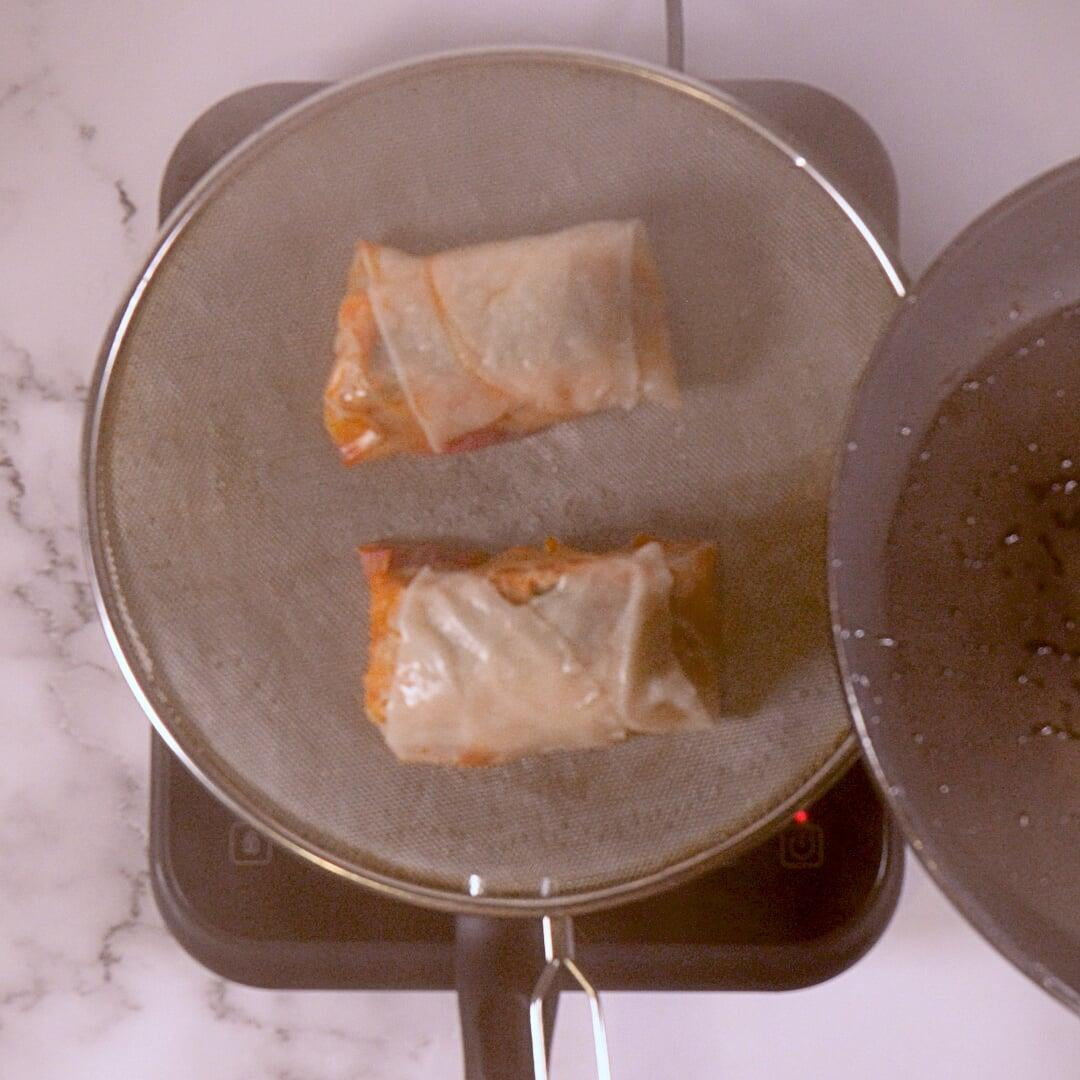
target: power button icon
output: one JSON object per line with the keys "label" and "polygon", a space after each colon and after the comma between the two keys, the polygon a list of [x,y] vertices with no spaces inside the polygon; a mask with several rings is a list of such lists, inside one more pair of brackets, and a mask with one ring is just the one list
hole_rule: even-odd
{"label": "power button icon", "polygon": [[260,866],[267,865],[273,857],[273,849],[269,840],[254,828],[244,822],[236,821],[231,824],[229,835],[229,853],[231,861],[238,866]]}
{"label": "power button icon", "polygon": [[824,862],[824,834],[822,829],[814,823],[803,819],[790,827],[780,835],[780,861],[782,866],[791,869],[811,869],[820,868]]}

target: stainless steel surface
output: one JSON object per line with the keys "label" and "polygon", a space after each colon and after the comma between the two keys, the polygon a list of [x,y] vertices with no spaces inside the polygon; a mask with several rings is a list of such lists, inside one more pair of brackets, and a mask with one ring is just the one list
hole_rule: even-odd
{"label": "stainless steel surface", "polygon": [[[822,565],[827,478],[852,386],[903,285],[873,234],[814,167],[732,102],[702,85],[620,59],[523,49],[441,57],[379,72],[306,101],[224,162],[170,221],[102,356],[87,433],[88,530],[105,624],[133,689],[174,750],[230,805],[313,861],[419,903],[500,913],[581,910],[648,891],[730,854],[775,824],[849,762],[853,746],[829,653]],[[619,543],[641,528],[677,536],[714,536],[723,552],[728,713],[711,733],[463,773],[398,765],[359,712],[366,601],[351,550],[361,540],[448,536],[494,547],[556,534],[581,543]],[[349,246],[359,234],[422,250],[629,213],[645,218],[667,280],[687,405],[675,420],[658,410],[599,417],[484,453],[339,470],[319,428],[318,401]]]}
{"label": "stainless steel surface", "polygon": [[575,961],[572,921],[568,918],[554,918],[547,916],[542,919],[545,960],[545,966],[538,979],[530,1000],[529,1012],[533,1051],[535,1080],[549,1080],[543,1018],[545,1001],[557,990],[557,981],[561,971],[566,971],[585,994],[590,1012],[598,1080],[611,1080],[611,1074],[606,1034],[600,1001],[597,992]]}
{"label": "stainless steel surface", "polygon": [[[858,395],[834,492],[830,526],[830,562],[834,632],[849,701],[865,753],[924,866],[975,926],[1018,966],[1073,1009],[1080,1009],[1080,742],[1031,736],[1033,729],[1057,718],[1045,712],[1051,695],[1026,693],[1015,671],[1017,579],[1004,580],[972,558],[963,566],[951,547],[897,528],[897,510],[914,465],[933,475],[917,457],[943,403],[966,381],[971,392],[980,388],[970,377],[976,365],[1018,333],[1035,339],[1015,351],[1016,363],[1033,365],[1012,398],[997,397],[983,433],[955,451],[965,459],[955,484],[971,485],[983,473],[986,491],[1026,472],[1009,452],[1031,458],[1045,450],[1061,456],[1076,442],[1075,404],[1054,420],[1046,408],[1016,447],[980,444],[1016,427],[1037,385],[1074,387],[1077,355],[1024,328],[1080,300],[1080,160],[1043,176],[986,213],[939,258],[882,339]],[[924,606],[941,603],[940,625],[926,628],[923,640],[906,640],[894,612],[902,600]],[[944,610],[964,573],[985,611],[969,626],[966,603]],[[976,536],[980,507],[973,500],[964,522]],[[1034,576],[1024,605],[1040,606]],[[918,546],[940,552],[937,562],[916,556]],[[998,543],[1010,532],[1009,521],[1002,521]]]}

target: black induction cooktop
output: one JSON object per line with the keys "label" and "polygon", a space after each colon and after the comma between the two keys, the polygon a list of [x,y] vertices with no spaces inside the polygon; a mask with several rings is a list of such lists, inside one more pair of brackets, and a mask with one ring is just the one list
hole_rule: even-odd
{"label": "black induction cooktop", "polygon": [[[733,863],[659,896],[575,919],[576,952],[582,966],[600,989],[761,990],[798,988],[822,981],[849,967],[877,940],[895,909],[902,876],[902,843],[861,765],[856,765],[824,796],[796,816],[787,829]],[[201,963],[230,980],[273,988],[448,989],[454,987],[455,917],[380,896],[283,850],[234,815],[205,790],[155,734],[151,752],[151,863],[154,894],[167,924],[183,946]]]}
{"label": "black induction cooktop", "polygon": [[[879,937],[896,906],[903,870],[903,845],[861,764],[856,764],[829,792],[796,814],[788,828],[732,863],[657,897],[575,919],[578,960],[600,989],[777,990],[807,986],[824,980],[852,965]],[[433,989],[454,987],[456,918],[383,897],[287,852],[232,814],[194,779],[156,734],[152,737],[150,856],[154,894],[166,922],[180,943],[200,962],[230,980],[275,988]],[[821,92],[789,83],[741,82],[727,89],[753,102],[784,130],[804,132],[803,143],[816,141],[850,180],[852,199],[889,231],[895,233],[895,182],[877,139],[847,108]],[[204,114],[181,139],[164,174],[161,195],[162,218],[214,161],[267,119],[320,87],[317,83],[258,86],[230,97]]]}

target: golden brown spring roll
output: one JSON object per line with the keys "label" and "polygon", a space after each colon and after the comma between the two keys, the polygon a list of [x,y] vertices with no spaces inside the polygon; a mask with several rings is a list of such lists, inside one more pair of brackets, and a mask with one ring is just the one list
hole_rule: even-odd
{"label": "golden brown spring roll", "polygon": [[645,399],[676,407],[679,399],[670,349],[663,291],[640,221],[609,221],[580,225],[550,234],[461,248],[429,256],[416,256],[363,241],[358,245],[338,319],[334,366],[324,394],[324,424],[346,465],[402,452],[441,453],[474,448],[531,432],[564,420],[613,407],[632,408]]}
{"label": "golden brown spring roll", "polygon": [[488,765],[546,751],[605,746],[633,735],[701,729],[709,725],[717,678],[716,552],[713,544],[642,539],[629,549],[593,555],[549,541],[544,549],[518,547],[497,555],[448,553],[437,548],[364,547],[360,549],[371,596],[369,662],[364,679],[365,710],[400,760],[451,765]]}

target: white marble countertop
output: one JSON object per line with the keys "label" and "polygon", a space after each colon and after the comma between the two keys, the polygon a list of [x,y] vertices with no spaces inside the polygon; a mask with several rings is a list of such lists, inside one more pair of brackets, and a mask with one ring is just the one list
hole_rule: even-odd
{"label": "white marble countertop", "polygon": [[[124,1077],[325,1080],[457,1077],[459,1044],[453,996],[445,993],[272,993],[227,985],[192,962],[165,930],[148,891],[146,862],[147,724],[113,664],[94,615],[78,538],[77,463],[83,400],[97,345],[120,294],[152,238],[160,170],[176,138],[200,111],[233,89],[275,79],[334,79],[419,52],[477,43],[545,42],[602,48],[658,61],[665,55],[660,0],[553,0],[544,6],[497,3],[206,0],[154,5],[128,0],[7,0],[0,8],[0,642],[4,754],[0,758],[0,1077]],[[1020,183],[1080,150],[1080,6],[1073,1],[916,0],[890,5],[838,0],[715,3],[687,0],[688,69],[703,76],[792,78],[814,83],[848,100],[875,125],[895,157],[902,195],[902,256],[913,275],[976,213]],[[784,995],[609,995],[607,1008],[616,1076],[632,1078],[945,1077],[1064,1080],[1080,1075],[1080,1028],[1075,1019],[1002,960],[966,926],[912,863],[898,914],[879,945],[852,970],[820,988]],[[558,1078],[589,1077],[584,1018],[564,1007],[554,1058]]]}

